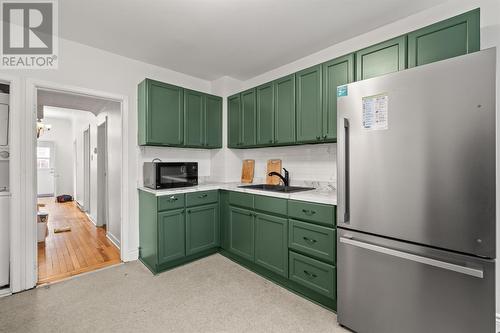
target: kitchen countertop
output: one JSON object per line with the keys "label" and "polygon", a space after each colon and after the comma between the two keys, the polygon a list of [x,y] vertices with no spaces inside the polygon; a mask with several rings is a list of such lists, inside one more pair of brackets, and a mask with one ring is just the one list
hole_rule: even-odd
{"label": "kitchen countertop", "polygon": [[206,183],[196,186],[171,189],[154,190],[146,187],[139,187],[139,190],[145,191],[159,196],[202,191],[213,190],[227,190],[241,192],[274,197],[324,204],[337,205],[337,198],[336,191],[330,190],[318,189],[300,192],[290,193],[284,193],[260,190],[241,188],[237,186],[247,185],[251,184],[233,183]]}

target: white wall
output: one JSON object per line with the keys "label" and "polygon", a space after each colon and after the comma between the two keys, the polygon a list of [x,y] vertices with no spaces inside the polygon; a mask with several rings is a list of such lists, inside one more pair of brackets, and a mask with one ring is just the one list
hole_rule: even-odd
{"label": "white wall", "polygon": [[73,125],[71,119],[54,118],[44,117],[44,123],[52,126],[50,131],[43,131],[38,141],[49,141],[54,143],[55,153],[55,180],[56,189],[55,196],[66,194],[73,195],[74,191],[74,186],[73,179],[74,175],[73,164],[73,146],[67,143],[70,141],[73,135]]}

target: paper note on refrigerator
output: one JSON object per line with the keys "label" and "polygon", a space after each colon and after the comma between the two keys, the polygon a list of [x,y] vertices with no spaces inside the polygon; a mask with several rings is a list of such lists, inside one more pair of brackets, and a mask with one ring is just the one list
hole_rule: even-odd
{"label": "paper note on refrigerator", "polygon": [[388,129],[388,95],[385,93],[372,96],[363,97],[362,101],[363,107],[362,125],[364,129],[373,130],[384,130]]}

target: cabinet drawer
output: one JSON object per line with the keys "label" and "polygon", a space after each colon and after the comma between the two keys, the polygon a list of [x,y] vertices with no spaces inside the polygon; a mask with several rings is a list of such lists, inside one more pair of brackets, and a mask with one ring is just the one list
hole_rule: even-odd
{"label": "cabinet drawer", "polygon": [[254,201],[255,209],[262,211],[282,215],[287,215],[287,200],[285,199],[277,198],[268,196],[254,195]]}
{"label": "cabinet drawer", "polygon": [[233,205],[250,208],[253,209],[254,207],[254,195],[246,193],[239,192],[235,192],[231,191],[229,197],[229,201],[231,205]]}
{"label": "cabinet drawer", "polygon": [[336,294],[335,267],[305,256],[289,251],[289,279],[302,285],[318,293],[333,299],[336,299]]}
{"label": "cabinet drawer", "polygon": [[332,226],[335,225],[335,206],[329,205],[312,203],[297,201],[290,200],[288,204],[288,212],[290,217],[295,218],[302,220],[314,222],[328,225]]}
{"label": "cabinet drawer", "polygon": [[188,207],[194,206],[212,203],[214,203],[218,201],[218,191],[216,190],[212,190],[210,191],[204,191],[189,193],[186,194],[186,206],[190,206]]}
{"label": "cabinet drawer", "polygon": [[288,235],[289,239],[288,243],[290,248],[315,257],[319,259],[327,261],[331,263],[335,263],[336,254],[335,247],[336,238],[334,229],[294,220],[289,220],[289,231]]}
{"label": "cabinet drawer", "polygon": [[185,198],[184,194],[175,194],[173,195],[167,195],[158,197],[158,211],[170,210],[171,209],[184,208]]}

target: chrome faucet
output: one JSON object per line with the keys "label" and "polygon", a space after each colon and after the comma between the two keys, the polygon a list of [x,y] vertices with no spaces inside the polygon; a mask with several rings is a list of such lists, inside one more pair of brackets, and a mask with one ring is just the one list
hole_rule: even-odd
{"label": "chrome faucet", "polygon": [[286,176],[283,176],[279,173],[274,171],[269,173],[268,175],[271,176],[275,176],[279,177],[282,181],[284,185],[285,186],[289,186],[289,173],[287,169],[283,168],[285,175]]}

